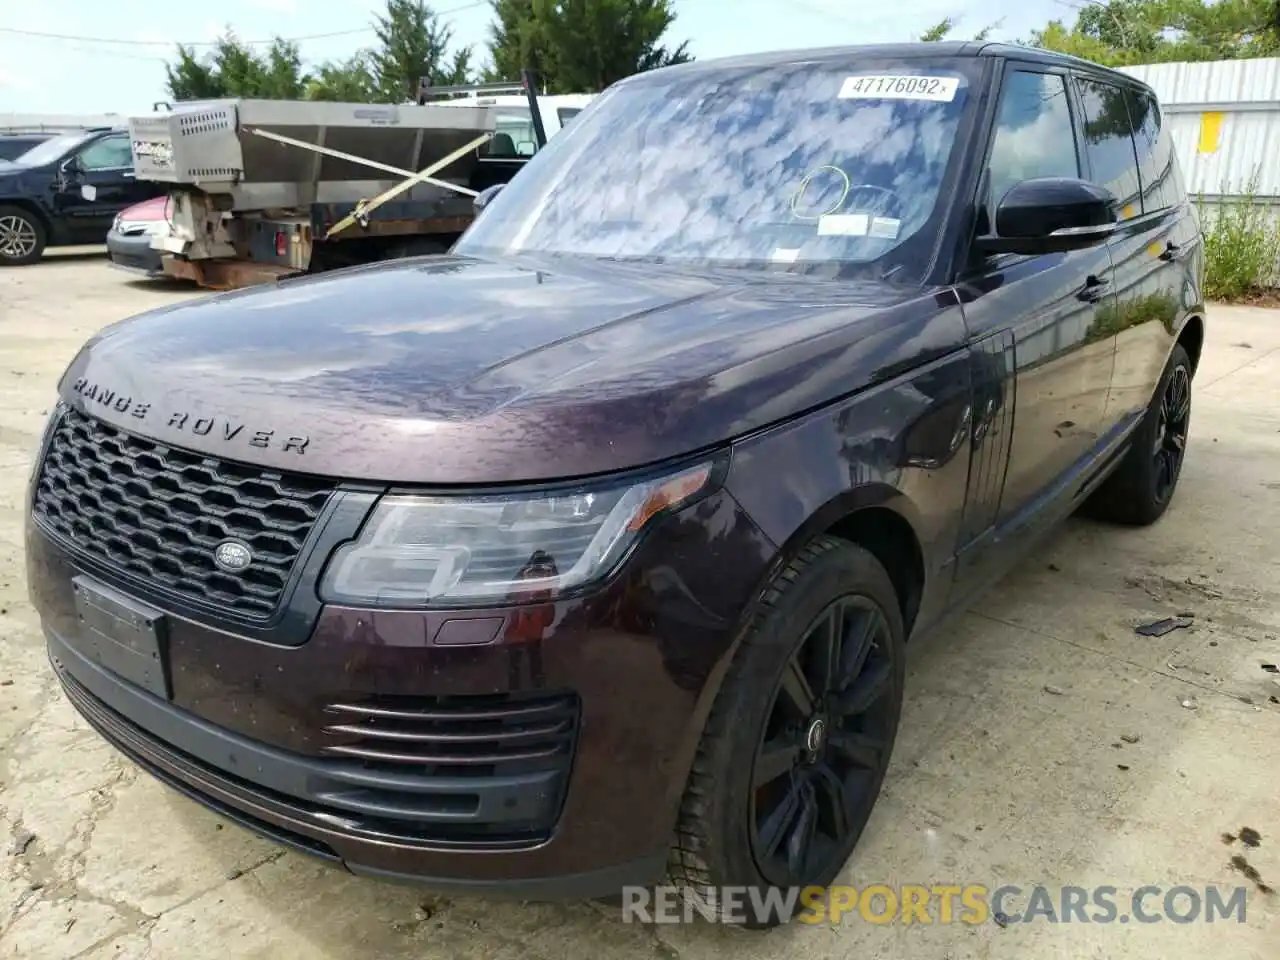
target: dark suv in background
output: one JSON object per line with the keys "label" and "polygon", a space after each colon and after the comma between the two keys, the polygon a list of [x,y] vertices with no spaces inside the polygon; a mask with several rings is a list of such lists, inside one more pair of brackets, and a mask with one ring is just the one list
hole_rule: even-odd
{"label": "dark suv in background", "polygon": [[72,703],[103,736],[164,782],[249,828],[361,874],[531,897],[604,895],[671,876],[705,912],[720,908],[705,886],[794,887],[832,882],[856,845],[878,794],[899,725],[907,638],[943,623],[1078,506],[1130,525],[1154,522],[1169,505],[1186,452],[1193,378],[1204,338],[1202,242],[1155,95],[1135,79],[1071,58],[1002,45],[933,43],[772,54],[683,65],[633,76],[603,93],[498,195],[450,254],[358,268],[168,307],[110,327],[86,344],[64,375],[32,480],[26,541],[29,579],[55,671]]}
{"label": "dark suv in background", "polygon": [[0,266],[24,265],[38,261],[48,246],[104,243],[115,216],[127,207],[163,192],[160,184],[135,179],[128,133],[123,130],[98,129],[57,135],[32,146],[14,160],[0,163]]}

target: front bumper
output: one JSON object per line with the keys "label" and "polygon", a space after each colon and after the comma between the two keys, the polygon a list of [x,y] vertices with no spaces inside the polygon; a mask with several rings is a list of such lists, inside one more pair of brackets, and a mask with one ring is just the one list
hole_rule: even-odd
{"label": "front bumper", "polygon": [[[27,529],[28,576],[56,673],[74,707],[110,742],[168,785],[258,833],[361,874],[419,882],[433,887],[544,899],[595,897],[660,880],[687,774],[713,691],[711,680],[731,645],[738,617],[763,575],[773,548],[723,491],[668,519],[643,542],[625,570],[594,596],[531,607],[438,613],[321,608],[304,641],[291,646],[252,640],[181,610],[166,609],[172,699],[163,699],[114,675],[88,655],[72,591],[71,578],[86,575],[135,598],[140,594],[30,519]],[[551,696],[572,697],[576,723],[571,757],[559,775],[537,765],[458,783],[332,755],[333,703]]]}
{"label": "front bumper", "polygon": [[107,235],[108,258],[112,266],[151,278],[164,276],[161,252],[150,247],[150,235],[142,234],[124,235],[113,229]]}

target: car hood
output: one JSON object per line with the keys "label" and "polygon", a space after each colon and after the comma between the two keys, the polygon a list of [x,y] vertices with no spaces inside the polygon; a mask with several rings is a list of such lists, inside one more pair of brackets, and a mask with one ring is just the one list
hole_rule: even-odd
{"label": "car hood", "polygon": [[372,481],[433,484],[479,484],[586,476],[656,462],[715,445],[833,399],[957,347],[964,333],[951,295],[874,283],[819,281],[783,273],[696,273],[647,265],[561,260],[552,265],[440,256],[362,267],[182,303],[115,324],[87,343],[60,382],[63,399],[105,421],[166,444],[279,469]]}
{"label": "car hood", "polygon": [[152,222],[166,220],[168,200],[167,196],[158,196],[143,201],[125,208],[119,215],[120,222]]}

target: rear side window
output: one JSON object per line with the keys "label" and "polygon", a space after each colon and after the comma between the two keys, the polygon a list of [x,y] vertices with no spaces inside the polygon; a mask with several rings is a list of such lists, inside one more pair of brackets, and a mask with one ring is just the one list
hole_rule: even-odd
{"label": "rear side window", "polygon": [[1125,90],[1115,85],[1081,77],[1077,80],[1083,105],[1083,130],[1086,150],[1092,169],[1092,181],[1110,191],[1116,199],[1116,210],[1121,221],[1137,216],[1141,213],[1141,190],[1132,127]]}
{"label": "rear side window", "polygon": [[1178,203],[1180,192],[1171,138],[1167,130],[1162,129],[1162,117],[1157,103],[1151,95],[1139,90],[1128,90],[1126,97],[1129,113],[1132,120],[1142,195],[1142,210],[1147,213],[1168,208]]}
{"label": "rear side window", "polygon": [[1065,80],[1061,75],[1014,71],[1005,75],[1003,95],[989,162],[991,203],[995,208],[1011,187],[1022,180],[1041,177],[1078,177],[1080,173]]}

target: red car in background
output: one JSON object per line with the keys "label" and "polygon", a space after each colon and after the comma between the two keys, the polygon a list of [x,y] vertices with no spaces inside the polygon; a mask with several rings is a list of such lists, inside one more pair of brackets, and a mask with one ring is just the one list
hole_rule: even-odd
{"label": "red car in background", "polygon": [[117,215],[107,236],[108,257],[113,266],[151,278],[164,276],[160,251],[152,248],[150,244],[152,234],[164,226],[168,218],[168,199],[162,196],[149,199],[129,207]]}

